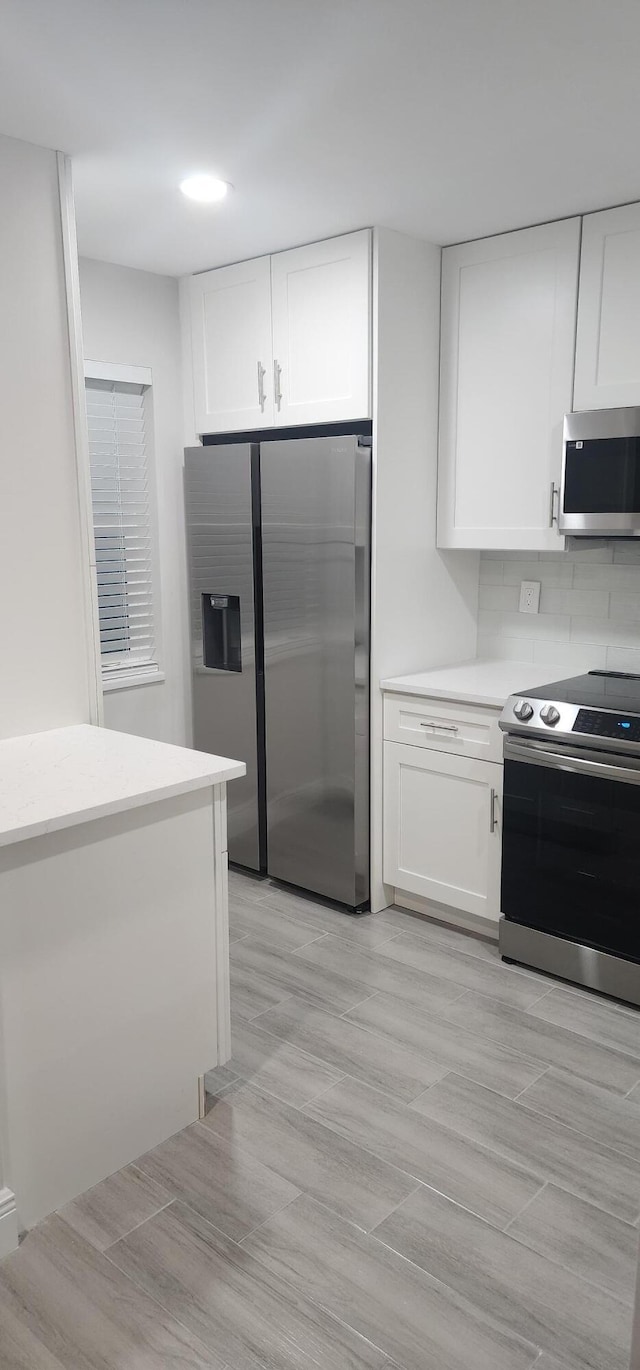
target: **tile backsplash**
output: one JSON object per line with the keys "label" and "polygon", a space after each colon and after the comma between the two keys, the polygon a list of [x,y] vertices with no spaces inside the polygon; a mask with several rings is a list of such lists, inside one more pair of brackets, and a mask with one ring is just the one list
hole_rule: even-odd
{"label": "tile backsplash", "polygon": [[[481,554],[478,627],[478,656],[515,659],[553,665],[569,672],[605,667],[640,672],[640,540],[636,542],[611,542],[597,547],[557,553],[485,552]],[[540,612],[537,616],[518,612],[521,580],[541,582]]]}

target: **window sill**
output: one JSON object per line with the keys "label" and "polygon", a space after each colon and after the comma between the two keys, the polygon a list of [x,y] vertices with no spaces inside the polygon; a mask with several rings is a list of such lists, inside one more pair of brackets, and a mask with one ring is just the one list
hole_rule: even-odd
{"label": "window sill", "polygon": [[107,693],[121,689],[127,689],[164,683],[165,679],[165,673],[157,668],[137,671],[132,670],[119,676],[107,677],[103,676],[102,682],[103,692]]}

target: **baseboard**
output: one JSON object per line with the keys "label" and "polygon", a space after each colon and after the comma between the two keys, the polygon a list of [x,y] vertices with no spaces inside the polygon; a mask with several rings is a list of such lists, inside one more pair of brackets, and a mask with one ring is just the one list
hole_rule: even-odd
{"label": "baseboard", "polygon": [[397,888],[395,894],[395,904],[412,912],[418,913],[433,920],[454,926],[489,937],[497,942],[498,938],[498,923],[491,919],[472,914],[409,894]]}
{"label": "baseboard", "polygon": [[0,1190],[0,1260],[18,1247],[18,1226],[15,1196],[11,1190],[5,1187]]}

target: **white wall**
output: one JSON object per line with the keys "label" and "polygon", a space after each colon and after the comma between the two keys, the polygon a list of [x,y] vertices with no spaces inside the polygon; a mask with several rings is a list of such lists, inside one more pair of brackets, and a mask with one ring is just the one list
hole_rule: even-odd
{"label": "white wall", "polygon": [[158,507],[158,553],[162,644],[161,666],[165,674],[164,682],[108,691],[104,698],[105,723],[108,727],[184,745],[190,741],[186,566],[184,544],[182,402],[178,284],[176,279],[87,259],[79,260],[84,353],[90,360],[144,366],[152,370],[153,445]]}
{"label": "white wall", "polygon": [[443,552],[436,550],[436,508],[440,296],[440,248],[386,229],[374,230],[374,534],[372,554],[371,789],[372,907],[382,907],[392,895],[382,885],[382,700],[378,682],[383,678],[458,661],[475,655],[478,582],[478,554],[474,552]]}
{"label": "white wall", "polygon": [[0,136],[0,408],[0,738],[90,720],[90,666],[85,594],[86,557],[81,532],[71,388],[71,370],[56,152]]}
{"label": "white wall", "polygon": [[[478,655],[514,659],[555,666],[571,672],[603,668],[640,672],[640,542],[608,542],[602,546],[555,553],[485,552],[481,556]],[[541,582],[540,614],[521,614],[518,609],[520,583],[523,579]]]}
{"label": "white wall", "polygon": [[[0,453],[0,737],[8,737],[93,720],[96,701],[96,665],[89,609],[90,574],[86,525],[82,520],[76,452],[68,298],[73,284],[64,277],[63,220],[70,277],[74,268],[72,209],[66,178],[64,211],[61,203],[57,153],[0,135]],[[17,1225],[11,1173],[6,1145],[7,1106],[3,1058],[0,1071],[0,1257],[17,1245]]]}

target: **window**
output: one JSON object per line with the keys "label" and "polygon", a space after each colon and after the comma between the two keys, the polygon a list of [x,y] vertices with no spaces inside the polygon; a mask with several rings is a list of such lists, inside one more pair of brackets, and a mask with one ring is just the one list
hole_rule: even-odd
{"label": "window", "polygon": [[[148,452],[149,384],[92,376],[87,365],[86,395],[97,578],[98,604],[103,682],[104,688],[159,678],[154,602],[154,558],[155,524]],[[112,375],[116,368],[95,366],[97,371]]]}

